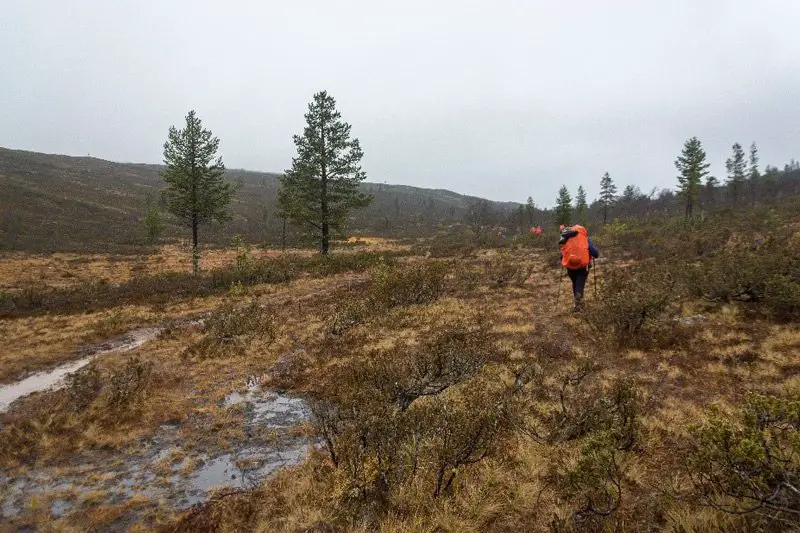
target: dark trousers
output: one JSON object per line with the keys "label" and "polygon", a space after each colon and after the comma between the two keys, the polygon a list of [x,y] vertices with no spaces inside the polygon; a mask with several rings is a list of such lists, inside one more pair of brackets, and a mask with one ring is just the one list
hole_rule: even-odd
{"label": "dark trousers", "polygon": [[584,290],[589,274],[589,270],[585,267],[580,269],[567,269],[568,274],[572,282],[573,288],[573,292],[576,306],[580,305],[583,298]]}

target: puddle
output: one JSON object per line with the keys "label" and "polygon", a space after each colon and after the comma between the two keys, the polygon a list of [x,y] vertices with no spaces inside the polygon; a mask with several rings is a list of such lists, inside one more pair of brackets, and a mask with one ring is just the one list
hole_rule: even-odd
{"label": "puddle", "polygon": [[[235,451],[207,449],[185,449],[178,425],[166,425],[152,438],[141,443],[138,451],[119,461],[120,455],[94,456],[85,463],[73,465],[66,471],[62,468],[44,468],[20,478],[9,478],[0,474],[0,518],[24,519],[26,504],[32,498],[54,498],[49,501],[49,511],[53,517],[59,517],[86,506],[81,500],[89,494],[104,493],[104,501],[93,501],[91,505],[118,504],[135,497],[147,497],[150,506],[162,506],[175,510],[182,510],[207,499],[211,491],[222,487],[247,489],[256,486],[281,467],[297,465],[304,460],[310,445],[308,439],[291,431],[293,427],[308,420],[312,413],[303,398],[260,389],[256,384],[245,393],[233,392],[224,399],[223,406],[244,409],[247,438],[231,444]],[[264,438],[261,431],[249,431],[261,428],[270,429],[270,438]],[[141,509],[130,509],[130,517],[133,521]],[[72,498],[64,498],[65,493],[73,494]]]}
{"label": "puddle", "polygon": [[81,350],[83,357],[50,370],[37,373],[15,383],[7,385],[0,385],[0,413],[5,412],[15,400],[36,392],[58,389],[63,385],[66,376],[89,364],[93,360],[98,357],[114,353],[122,353],[133,350],[154,339],[163,331],[164,327],[147,327],[134,330],[114,338]]}
{"label": "puddle", "polygon": [[73,504],[66,500],[61,499],[51,500],[50,507],[50,511],[53,516],[58,517],[62,516],[73,508]]}

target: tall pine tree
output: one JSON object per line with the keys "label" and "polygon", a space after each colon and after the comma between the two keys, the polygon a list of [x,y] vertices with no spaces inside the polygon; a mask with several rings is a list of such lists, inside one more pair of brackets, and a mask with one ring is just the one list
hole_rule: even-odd
{"label": "tall pine tree", "polygon": [[702,147],[701,143],[697,137],[692,137],[685,142],[681,155],[675,160],[675,165],[679,173],[678,178],[679,188],[679,193],[685,198],[685,214],[686,218],[692,218],[694,206],[698,200],[704,177],[709,173],[708,169],[711,164],[706,162],[706,154]]}
{"label": "tall pine tree", "polygon": [[617,198],[616,194],[617,190],[616,186],[613,181],[608,172],[606,172],[601,180],[601,187],[599,201],[603,211],[603,224],[606,224],[610,207],[613,205]]}
{"label": "tall pine tree", "polygon": [[168,139],[164,145],[164,161],[166,168],[162,176],[167,185],[164,196],[168,210],[192,231],[193,272],[197,274],[199,266],[198,229],[200,225],[214,221],[221,222],[230,218],[227,209],[235,192],[235,185],[224,179],[224,167],[221,157],[216,156],[219,146],[219,139],[212,136],[211,131],[203,128],[201,121],[193,110],[186,115],[184,129],[179,130],[173,126],[169,130]]}
{"label": "tall pine tree", "polygon": [[350,139],[351,126],[341,119],[341,114],[336,110],[334,98],[323,91],[314,95],[305,115],[306,125],[303,135],[295,135],[293,139],[297,149],[297,154],[290,169],[281,177],[278,198],[281,211],[293,223],[304,229],[306,234],[319,241],[321,254],[328,254],[331,232],[341,234],[351,211],[356,208],[364,207],[372,200],[372,196],[359,191],[359,184],[367,178],[360,165],[363,154],[357,138]]}
{"label": "tall pine tree", "polygon": [[732,157],[726,160],[726,167],[728,174],[727,183],[734,204],[738,203],[744,191],[746,176],[746,160],[744,151],[739,143],[735,143],[732,147],[733,152]]}
{"label": "tall pine tree", "polygon": [[587,225],[588,207],[585,189],[584,189],[582,185],[578,187],[576,198],[576,203],[575,207],[576,211],[576,216],[579,224],[585,226]]}
{"label": "tall pine tree", "polygon": [[566,186],[562,186],[559,190],[555,208],[554,210],[555,222],[560,225],[567,225],[570,223],[572,216],[572,199]]}

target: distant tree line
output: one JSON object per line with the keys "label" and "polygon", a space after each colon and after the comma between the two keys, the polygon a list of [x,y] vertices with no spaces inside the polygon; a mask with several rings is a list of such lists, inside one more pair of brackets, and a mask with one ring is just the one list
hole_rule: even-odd
{"label": "distant tree line", "polygon": [[566,185],[560,186],[553,209],[537,210],[535,216],[527,218],[521,214],[527,205],[532,205],[532,199],[507,217],[503,225],[524,232],[536,223],[551,221],[555,225],[579,223],[585,225],[589,223],[604,224],[611,220],[682,214],[687,218],[702,216],[712,209],[767,203],[781,198],[800,194],[800,162],[792,159],[781,169],[768,165],[760,172],[758,149],[754,141],[746,154],[740,143],[733,143],[731,156],[726,160],[726,175],[723,183],[709,172],[710,164],[699,138],[693,137],[686,141],[674,164],[678,172],[676,190],[656,188],[645,194],[636,185],[626,185],[620,195],[614,181],[607,171],[600,179],[600,191],[598,197],[588,206],[584,187],[579,184],[574,199]]}

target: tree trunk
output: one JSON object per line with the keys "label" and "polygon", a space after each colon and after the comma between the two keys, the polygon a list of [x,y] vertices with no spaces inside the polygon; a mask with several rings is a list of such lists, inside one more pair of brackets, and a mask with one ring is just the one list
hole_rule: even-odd
{"label": "tree trunk", "polygon": [[282,227],[282,251],[285,251],[286,247],[286,225],[287,221],[286,217],[283,217],[282,222],[283,222]]}
{"label": "tree trunk", "polygon": [[603,210],[603,224],[604,226],[607,222],[607,207],[604,203]]}
{"label": "tree trunk", "polygon": [[321,254],[326,255],[329,250],[329,226],[327,220],[325,220],[322,225]]}
{"label": "tree trunk", "polygon": [[193,268],[193,272],[196,276],[199,270],[199,259],[198,236],[198,223],[197,216],[194,216],[192,222],[192,250]]}
{"label": "tree trunk", "polygon": [[327,255],[329,248],[329,219],[327,191],[327,175],[325,146],[324,125],[321,125],[321,136],[322,154],[321,171],[320,175],[321,179],[321,213],[322,217],[321,232],[321,254]]}

